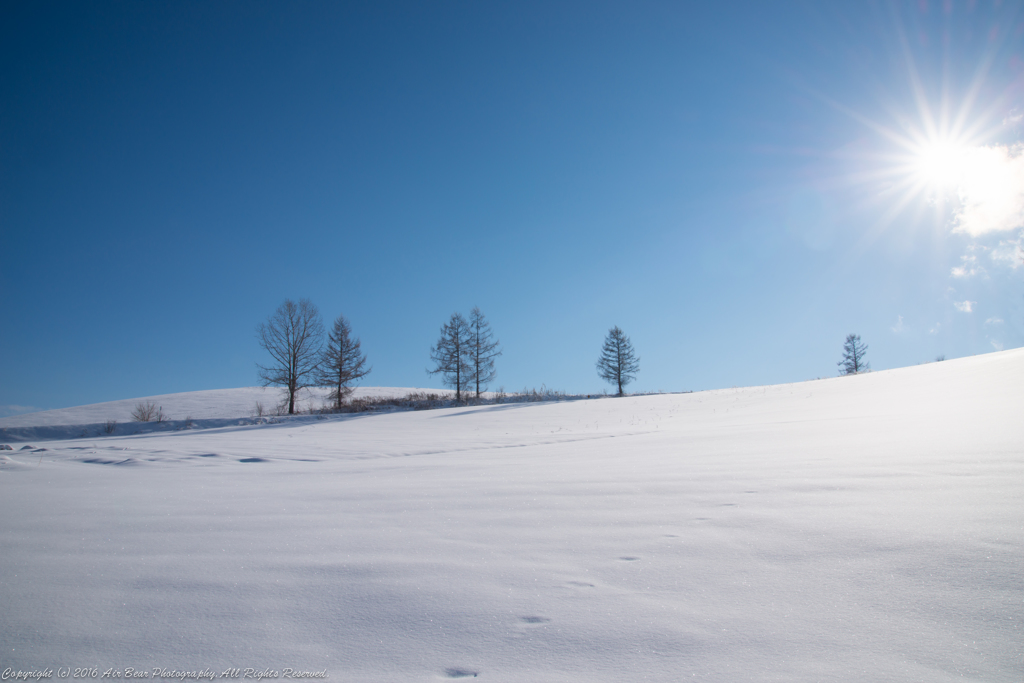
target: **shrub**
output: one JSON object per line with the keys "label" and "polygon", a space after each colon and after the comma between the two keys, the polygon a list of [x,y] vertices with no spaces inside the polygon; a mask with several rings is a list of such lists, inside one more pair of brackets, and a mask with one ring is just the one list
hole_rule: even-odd
{"label": "shrub", "polygon": [[158,408],[152,401],[138,403],[131,414],[132,419],[137,422],[149,422],[154,420],[158,413]]}

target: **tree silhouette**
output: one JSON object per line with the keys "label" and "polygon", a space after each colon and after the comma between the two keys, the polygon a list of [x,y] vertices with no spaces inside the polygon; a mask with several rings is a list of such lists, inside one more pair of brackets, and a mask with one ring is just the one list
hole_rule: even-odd
{"label": "tree silhouette", "polygon": [[303,299],[297,304],[287,299],[266,322],[257,326],[257,337],[261,346],[272,356],[273,364],[269,366],[258,365],[258,374],[264,386],[275,385],[285,387],[287,392],[288,414],[294,414],[296,392],[300,389],[314,385],[316,372],[319,364],[324,331],[319,311],[308,299]]}
{"label": "tree silhouette", "polygon": [[469,324],[461,314],[453,313],[449,321],[442,326],[440,337],[436,345],[431,347],[430,354],[435,367],[426,371],[430,374],[441,374],[445,385],[456,389],[456,400],[461,400],[461,393],[468,388],[472,369],[468,361],[471,336]]}
{"label": "tree silhouette", "polygon": [[494,339],[489,323],[478,307],[472,309],[468,323],[469,331],[468,361],[470,368],[470,384],[475,385],[476,399],[480,397],[482,390],[486,390],[486,385],[495,379],[496,375],[494,359],[503,353],[499,348],[499,341]]}
{"label": "tree silhouette", "polygon": [[336,408],[340,409],[345,399],[353,390],[350,384],[370,373],[371,369],[366,367],[366,358],[360,349],[360,340],[352,338],[350,325],[343,315],[339,315],[333,325],[323,350],[317,376],[318,385],[332,387],[328,398],[333,401]]}
{"label": "tree silhouette", "polygon": [[639,370],[639,357],[637,357],[629,339],[621,329],[616,326],[609,330],[603,346],[601,355],[596,364],[599,376],[603,379],[617,386],[619,396],[623,396],[623,387],[632,381]]}
{"label": "tree silhouette", "polygon": [[843,359],[836,364],[840,367],[840,375],[850,375],[865,371],[870,370],[870,364],[865,361],[865,356],[868,349],[867,345],[861,343],[861,339],[859,335],[853,334],[848,334],[843,346]]}

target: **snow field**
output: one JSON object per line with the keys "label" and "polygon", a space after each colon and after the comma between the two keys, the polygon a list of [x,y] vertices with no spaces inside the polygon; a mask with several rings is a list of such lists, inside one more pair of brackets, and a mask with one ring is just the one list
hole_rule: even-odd
{"label": "snow field", "polygon": [[377,681],[470,679],[500,681],[658,680],[743,681],[1018,681],[1024,676],[1024,597],[1019,570],[1024,542],[1023,352],[1018,350],[910,368],[806,383],[689,394],[335,417],[315,422],[41,443],[35,449],[10,451],[0,469],[0,648],[0,668],[83,666],[222,670],[228,667],[326,669],[333,680]]}
{"label": "snow field", "polygon": [[[0,418],[0,428],[69,426],[101,424],[111,419],[123,424],[132,422],[132,412],[139,403],[151,402],[161,408],[169,420],[181,421],[189,417],[206,420],[243,418],[253,416],[257,402],[261,403],[267,416],[273,415],[284,396],[283,389],[276,387],[243,387],[231,389],[211,390],[161,395],[52,410]],[[316,387],[299,390],[296,406],[304,412],[321,407],[326,401],[330,389]],[[356,387],[353,393],[354,397],[404,396],[411,392],[424,390],[409,388]],[[450,392],[434,390],[434,393],[445,394]]]}

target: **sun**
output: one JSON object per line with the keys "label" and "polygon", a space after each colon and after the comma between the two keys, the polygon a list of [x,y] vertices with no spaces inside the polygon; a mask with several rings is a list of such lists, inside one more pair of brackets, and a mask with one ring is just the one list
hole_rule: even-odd
{"label": "sun", "polygon": [[918,182],[930,191],[940,193],[954,191],[962,184],[971,156],[971,146],[950,140],[931,140],[918,145],[912,155],[913,172]]}
{"label": "sun", "polygon": [[905,194],[900,204],[904,206],[915,197],[926,196],[953,231],[977,236],[988,233],[1009,231],[1024,226],[1024,144],[982,144],[946,138],[907,145]]}

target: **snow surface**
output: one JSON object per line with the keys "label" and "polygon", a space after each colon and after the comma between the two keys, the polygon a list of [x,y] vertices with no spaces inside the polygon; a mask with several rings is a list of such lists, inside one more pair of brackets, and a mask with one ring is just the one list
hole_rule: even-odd
{"label": "snow surface", "polygon": [[[111,419],[124,424],[132,421],[132,412],[139,403],[150,402],[161,408],[169,420],[182,421],[189,417],[197,419],[232,419],[254,416],[257,402],[261,403],[266,415],[272,415],[286,395],[281,388],[244,387],[230,389],[199,391],[160,395],[24,414],[0,418],[0,428],[102,424]],[[409,392],[426,391],[441,394],[454,393],[443,390],[385,387],[357,387],[353,392],[353,398],[406,396]],[[328,402],[327,395],[330,390],[325,388],[308,388],[298,391],[296,408],[307,412],[311,409],[317,409]]]}
{"label": "snow surface", "polygon": [[38,448],[0,452],[0,670],[69,667],[222,672],[228,668],[325,670],[334,681],[423,681],[462,678],[497,681],[1019,681],[1024,679],[1024,421],[1024,349],[908,368],[797,384],[685,394],[341,416],[300,422],[32,444]]}

